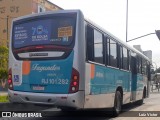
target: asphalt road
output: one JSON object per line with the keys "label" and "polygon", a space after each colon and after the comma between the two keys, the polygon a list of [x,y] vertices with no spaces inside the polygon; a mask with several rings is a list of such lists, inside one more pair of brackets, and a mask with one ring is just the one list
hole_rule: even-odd
{"label": "asphalt road", "polygon": [[[160,92],[159,94],[156,90],[155,92],[150,94],[150,97],[144,100],[144,104],[140,106],[132,104],[125,105],[123,108],[123,112],[118,116],[120,117],[113,118],[111,114],[107,114],[107,112],[103,110],[99,111],[87,111],[89,110],[83,111],[78,111],[74,112],[72,111],[68,113],[64,113],[60,111],[61,110],[54,107],[44,106],[25,105],[9,104],[0,104],[0,111],[16,111],[20,112],[31,111],[36,111],[34,112],[42,111],[42,117],[45,111],[48,117],[36,118],[0,118],[0,120],[109,120],[107,119],[116,120],[139,120],[159,120],[160,118],[160,106],[159,102],[160,98]],[[155,115],[154,117],[149,115]],[[155,117],[156,115],[159,117]]]}
{"label": "asphalt road", "polygon": [[125,112],[123,112],[119,115],[120,116],[113,119],[114,120],[136,120],[134,119],[139,120],[160,120],[160,92],[156,91],[152,92],[151,91],[150,97],[144,100],[144,101],[143,105],[137,106],[136,106],[132,104],[131,104],[124,109]]}

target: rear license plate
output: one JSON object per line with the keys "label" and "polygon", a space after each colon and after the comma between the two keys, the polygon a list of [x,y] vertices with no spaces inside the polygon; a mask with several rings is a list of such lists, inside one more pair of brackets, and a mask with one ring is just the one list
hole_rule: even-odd
{"label": "rear license plate", "polygon": [[44,90],[44,86],[33,86],[33,88],[32,86],[33,90]]}

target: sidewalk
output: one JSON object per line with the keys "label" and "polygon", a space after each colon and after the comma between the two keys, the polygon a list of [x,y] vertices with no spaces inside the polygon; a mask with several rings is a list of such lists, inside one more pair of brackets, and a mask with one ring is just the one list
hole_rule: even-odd
{"label": "sidewalk", "polygon": [[8,95],[8,91],[0,91],[0,96],[3,96]]}
{"label": "sidewalk", "polygon": [[150,87],[150,93],[155,92],[160,92],[160,85],[156,86],[156,84],[152,84]]}

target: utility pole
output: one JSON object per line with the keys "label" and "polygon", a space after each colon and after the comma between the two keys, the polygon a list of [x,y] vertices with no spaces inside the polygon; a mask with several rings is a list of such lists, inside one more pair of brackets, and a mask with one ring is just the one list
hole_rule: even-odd
{"label": "utility pole", "polygon": [[128,0],[127,0],[126,7],[126,43],[128,40]]}

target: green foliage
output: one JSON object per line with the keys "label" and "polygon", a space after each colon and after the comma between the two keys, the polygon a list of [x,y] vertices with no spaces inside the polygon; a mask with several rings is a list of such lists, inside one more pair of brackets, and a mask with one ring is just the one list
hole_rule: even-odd
{"label": "green foliage", "polygon": [[0,102],[9,102],[9,100],[7,95],[2,95],[4,96],[0,96]]}
{"label": "green foliage", "polygon": [[0,68],[0,79],[7,79],[8,75],[8,70],[3,68]]}
{"label": "green foliage", "polygon": [[0,79],[7,79],[8,75],[8,56],[9,52],[8,48],[4,46],[0,46]]}
{"label": "green foliage", "polygon": [[9,52],[8,48],[4,46],[0,46],[0,68],[7,69],[8,69],[8,58]]}
{"label": "green foliage", "polygon": [[4,46],[0,46],[0,54],[7,54],[8,56],[8,48]]}

